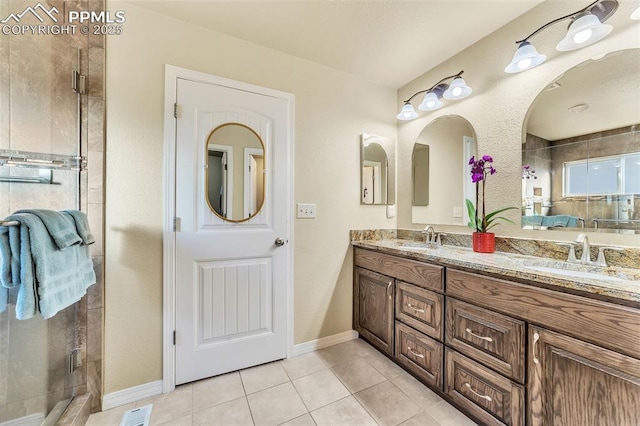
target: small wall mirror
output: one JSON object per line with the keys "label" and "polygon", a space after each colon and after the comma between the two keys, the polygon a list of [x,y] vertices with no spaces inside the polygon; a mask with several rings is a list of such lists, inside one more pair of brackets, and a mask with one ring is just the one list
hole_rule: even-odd
{"label": "small wall mirror", "polygon": [[412,161],[413,186],[412,191],[413,195],[412,222],[424,224],[462,225],[468,222],[464,199],[475,197],[474,187],[468,177],[468,161],[471,156],[476,154],[476,136],[473,128],[467,120],[457,115],[449,115],[437,118],[428,124],[419,135],[414,145]]}
{"label": "small wall mirror", "polygon": [[363,133],[361,137],[361,188],[360,196],[361,204],[376,205],[384,205],[395,204],[395,142],[393,139],[381,136]]}
{"label": "small wall mirror", "polygon": [[206,153],[207,163],[205,195],[210,209],[219,217],[229,222],[241,222],[249,220],[259,212],[264,203],[265,188],[264,181],[265,159],[265,147],[263,141],[251,128],[239,123],[225,123],[212,131],[207,141]]}
{"label": "small wall mirror", "polygon": [[415,143],[412,154],[412,206],[429,206],[429,146],[421,143]]}
{"label": "small wall mirror", "polygon": [[522,225],[524,229],[554,230],[586,228],[600,232],[640,233],[640,102],[640,81],[637,77],[640,66],[640,48],[609,53],[602,58],[585,62],[569,70],[549,85],[536,99],[530,108],[525,128],[522,157]]}

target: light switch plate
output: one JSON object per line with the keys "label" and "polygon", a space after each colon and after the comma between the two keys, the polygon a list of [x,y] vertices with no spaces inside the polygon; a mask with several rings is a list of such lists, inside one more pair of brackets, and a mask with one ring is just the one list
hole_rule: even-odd
{"label": "light switch plate", "polygon": [[456,218],[460,218],[463,216],[463,212],[462,207],[453,207],[453,217]]}
{"label": "light switch plate", "polygon": [[297,203],[297,218],[306,219],[316,219],[316,204],[302,203]]}
{"label": "light switch plate", "polygon": [[394,205],[387,205],[386,212],[387,219],[388,218],[392,218],[396,217],[397,211],[396,206]]}

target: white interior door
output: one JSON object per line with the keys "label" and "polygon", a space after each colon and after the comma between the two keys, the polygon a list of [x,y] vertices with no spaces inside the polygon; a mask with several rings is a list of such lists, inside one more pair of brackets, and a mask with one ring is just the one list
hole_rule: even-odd
{"label": "white interior door", "polygon": [[[178,118],[176,124],[176,215],[179,223],[175,236],[175,269],[176,335],[175,358],[176,385],[279,359],[285,358],[287,353],[287,286],[290,279],[288,233],[290,216],[289,191],[290,160],[289,155],[291,127],[288,100],[214,84],[180,79],[177,83]],[[206,200],[207,158],[207,141],[212,131],[224,123],[239,123],[252,129],[264,143],[264,203],[261,211],[248,221],[236,223],[226,221],[212,212]],[[276,239],[280,239],[286,244],[277,246]]]}

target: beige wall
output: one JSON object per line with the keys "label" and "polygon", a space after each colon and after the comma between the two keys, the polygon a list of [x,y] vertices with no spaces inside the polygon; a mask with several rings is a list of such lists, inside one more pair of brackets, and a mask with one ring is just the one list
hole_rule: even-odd
{"label": "beige wall", "polygon": [[[398,123],[398,227],[419,228],[425,225],[412,224],[411,209],[411,169],[401,165],[410,164],[413,144],[424,127],[438,117],[450,114],[458,114],[470,122],[477,135],[478,154],[493,155],[498,173],[490,178],[487,184],[488,210],[521,205],[521,146],[523,138],[523,126],[530,105],[543,88],[566,70],[592,57],[611,51],[640,46],[638,22],[629,19],[632,11],[640,5],[638,1],[621,1],[618,11],[608,22],[614,25],[613,33],[598,43],[573,52],[555,52],[555,46],[566,30],[566,23],[559,23],[534,36],[531,41],[540,52],[547,55],[547,62],[529,71],[516,74],[506,74],[503,69],[510,61],[517,46],[514,41],[520,39],[544,23],[573,11],[578,7],[575,2],[559,1],[544,3],[413,81],[398,90],[397,112],[402,105],[402,101],[418,91],[429,87],[442,78],[464,69],[464,78],[474,91],[470,97],[459,101],[447,101],[444,107],[432,113],[422,113],[417,120]],[[577,233],[561,232],[539,232],[520,229],[520,209],[507,214],[518,225],[501,225],[494,230],[500,235],[565,240],[574,239]],[[639,246],[640,240],[638,236],[592,233],[591,242]],[[471,232],[466,226],[439,226],[439,230],[458,232]]]}
{"label": "beige wall", "polygon": [[106,394],[161,379],[162,351],[163,98],[164,82],[164,64],[170,64],[289,92],[296,96],[294,202],[317,203],[317,220],[294,220],[295,244],[295,344],[350,330],[352,270],[348,232],[352,228],[394,228],[397,221],[385,217],[385,206],[360,206],[360,134],[364,132],[395,137],[396,133],[395,106],[396,92],[335,70],[150,12],[126,2],[108,2],[107,10],[126,10],[124,35],[107,37],[107,130],[105,293],[105,350],[104,389]]}

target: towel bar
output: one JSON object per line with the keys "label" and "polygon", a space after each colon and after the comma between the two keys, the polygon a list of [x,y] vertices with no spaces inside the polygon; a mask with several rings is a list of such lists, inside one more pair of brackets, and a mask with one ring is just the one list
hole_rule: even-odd
{"label": "towel bar", "polygon": [[20,222],[16,221],[8,221],[0,220],[0,226],[19,226],[20,224]]}

